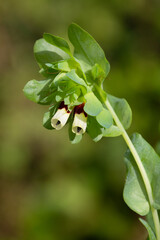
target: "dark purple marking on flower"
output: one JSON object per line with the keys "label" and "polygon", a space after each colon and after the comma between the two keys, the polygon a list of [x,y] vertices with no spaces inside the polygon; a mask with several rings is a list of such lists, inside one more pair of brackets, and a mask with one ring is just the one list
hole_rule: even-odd
{"label": "dark purple marking on flower", "polygon": [[81,127],[77,127],[77,132],[79,133],[80,132],[82,128]]}
{"label": "dark purple marking on flower", "polygon": [[56,124],[56,126],[60,124],[61,122],[58,120]]}
{"label": "dark purple marking on flower", "polygon": [[59,106],[59,109],[61,109],[65,108],[68,114],[69,113],[71,112],[68,110],[68,106],[64,104],[64,101],[62,101]]}
{"label": "dark purple marking on flower", "polygon": [[84,103],[81,104],[76,106],[75,105],[74,112],[75,114],[79,114],[84,113],[85,117],[87,117],[87,114],[84,110]]}

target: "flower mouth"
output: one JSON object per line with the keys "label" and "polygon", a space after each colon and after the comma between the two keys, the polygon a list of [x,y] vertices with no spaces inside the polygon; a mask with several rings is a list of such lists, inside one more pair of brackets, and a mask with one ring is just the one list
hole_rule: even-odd
{"label": "flower mouth", "polygon": [[72,132],[78,135],[80,135],[84,133],[85,132],[84,129],[78,126],[74,126],[76,127],[72,127]]}
{"label": "flower mouth", "polygon": [[63,126],[63,124],[60,120],[56,118],[52,118],[51,123],[52,127],[56,129],[56,130],[60,130]]}
{"label": "flower mouth", "polygon": [[58,120],[56,124],[56,126],[62,123]]}
{"label": "flower mouth", "polygon": [[77,131],[78,133],[83,129],[81,127],[77,127]]}

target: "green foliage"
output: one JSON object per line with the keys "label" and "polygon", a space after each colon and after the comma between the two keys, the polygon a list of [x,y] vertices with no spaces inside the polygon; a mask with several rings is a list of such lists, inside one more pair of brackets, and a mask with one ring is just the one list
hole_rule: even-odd
{"label": "green foliage", "polygon": [[60,71],[69,72],[73,69],[77,69],[78,65],[79,67],[78,63],[73,60],[74,59],[68,58],[70,59],[62,60],[57,62],[49,63],[46,64],[46,67],[48,67],[52,69]]}
{"label": "green foliage", "polygon": [[59,104],[57,104],[55,105],[50,107],[49,111],[44,114],[43,121],[43,126],[47,129],[51,130],[54,129],[51,125],[51,120],[53,116],[57,110]]}
{"label": "green foliage", "polygon": [[116,137],[121,135],[122,133],[122,132],[117,126],[113,125],[111,127],[107,128],[103,131],[103,136],[106,137]]}
{"label": "green foliage", "polygon": [[120,121],[125,129],[128,129],[130,127],[132,119],[132,113],[131,109],[129,105],[125,99],[121,99],[108,94],[107,96],[112,106]]}
{"label": "green foliage", "polygon": [[105,73],[105,77],[107,76],[110,69],[110,66],[108,62],[105,57],[105,55],[103,51],[99,45],[97,43],[86,31],[81,28],[76,24],[71,24],[68,29],[68,35],[70,40],[74,47],[74,55],[78,61],[79,61],[83,71],[85,72],[91,69],[95,64],[99,64],[99,66],[103,69]]}
{"label": "green foliage", "polygon": [[111,114],[107,109],[103,108],[103,109],[96,117],[97,120],[99,124],[105,128],[107,128],[111,127],[111,126],[113,123],[112,115]]}
{"label": "green foliage", "polygon": [[100,140],[103,136],[102,129],[102,127],[98,124],[97,123],[96,119],[91,117],[88,117],[87,125],[88,127],[87,126],[87,131],[91,138],[96,142]]}
{"label": "green foliage", "polygon": [[101,66],[100,65],[96,63],[92,68],[91,71],[93,78],[96,83],[100,85],[102,83],[105,78],[105,73]]}
{"label": "green foliage", "polygon": [[44,33],[43,36],[44,39],[49,43],[53,45],[59,49],[60,49],[69,55],[72,56],[72,54],[71,54],[69,46],[67,42],[62,38],[55,36],[52,35],[48,33]]}
{"label": "green foliage", "polygon": [[[145,186],[142,177],[131,153],[129,149],[128,149],[125,156],[125,160],[127,167],[128,170],[127,177],[124,190],[124,198],[125,202],[129,205],[129,207],[139,214],[143,216],[148,214],[150,209],[149,202]],[[160,199],[160,174],[159,176],[160,168],[160,159],[159,157],[152,147],[143,139],[141,135],[137,133],[133,135],[132,140],[134,146],[140,158],[146,172],[147,176],[152,188],[153,197],[154,201],[154,207],[158,209],[159,209]]]}
{"label": "green foliage", "polygon": [[140,218],[139,220],[140,220],[142,224],[146,227],[147,230],[149,235],[149,239],[147,240],[156,240],[155,234],[154,233],[152,229],[149,225],[145,220]]}
{"label": "green foliage", "polygon": [[59,48],[50,44],[43,39],[38,39],[40,40],[37,40],[34,46],[34,51],[35,57],[37,61],[40,65],[41,67],[45,67],[46,62],[47,63],[51,63],[56,61],[58,60],[65,59],[69,56],[66,53]]}
{"label": "green foliage", "polygon": [[71,70],[70,72],[66,74],[67,77],[76,83],[83,86],[87,87],[87,86],[84,80],[77,75],[75,71],[76,70]]}
{"label": "green foliage", "polygon": [[100,102],[93,93],[94,92],[89,92],[83,97],[85,97],[86,103],[84,107],[85,112],[90,115],[92,116],[96,116],[101,112],[103,108],[101,103]]}
{"label": "green foliage", "polygon": [[55,88],[54,89],[50,88],[50,85],[52,81],[53,80],[49,79],[47,80],[40,80],[42,81],[33,80],[29,81],[25,86],[23,90],[26,97],[30,100],[36,103],[43,104],[51,104],[53,100]]}

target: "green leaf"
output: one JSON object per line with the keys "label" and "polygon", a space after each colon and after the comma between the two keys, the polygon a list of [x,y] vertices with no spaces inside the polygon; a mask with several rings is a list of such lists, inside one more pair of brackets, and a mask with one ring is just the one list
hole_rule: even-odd
{"label": "green leaf", "polygon": [[86,80],[89,86],[90,85],[95,85],[95,84],[99,86],[100,88],[104,80],[106,75],[105,74],[104,70],[99,66],[100,65],[96,63],[91,69],[86,72],[85,71]]}
{"label": "green leaf", "polygon": [[51,63],[62,59],[66,59],[68,58],[68,54],[67,54],[63,51],[55,46],[52,45],[47,42],[43,39],[40,39],[36,41],[34,47],[34,51],[35,57],[37,61],[40,65],[42,67],[46,68],[45,64],[47,63]]}
{"label": "green leaf", "polygon": [[[137,166],[129,149],[128,149],[125,155],[125,160],[127,167],[127,176],[125,185],[124,190],[124,199],[128,206],[133,210],[139,214],[143,216],[148,214],[150,209],[146,190],[143,181],[142,177]],[[136,133],[132,135],[132,141],[135,148],[141,160],[151,185],[153,195],[154,203],[155,204],[158,209],[160,205],[160,159],[159,157],[152,147],[144,140],[140,134]]]}
{"label": "green leaf", "polygon": [[127,169],[127,176],[124,189],[123,196],[124,200],[129,207],[134,211],[142,216],[144,216],[148,214],[150,208],[147,196],[145,189],[144,184],[142,180],[136,165],[133,159],[132,160],[128,160],[129,157],[126,157],[125,160],[126,165]]}
{"label": "green leaf", "polygon": [[53,85],[57,86],[61,83],[64,82],[62,83],[66,82],[67,79],[66,74],[67,73],[59,73],[55,78],[52,84],[50,85],[53,86],[51,85],[55,86]]}
{"label": "green leaf", "polygon": [[103,109],[103,107],[101,103],[98,99],[93,93],[94,92],[88,92],[84,97],[86,101],[84,108],[84,111],[89,115],[93,116],[97,116]]}
{"label": "green leaf", "polygon": [[107,109],[103,108],[103,109],[96,117],[97,120],[100,125],[106,128],[112,127],[111,126],[113,123],[112,115],[111,114]]}
{"label": "green leaf", "polygon": [[108,94],[107,93],[107,97],[114,110],[122,124],[125,129],[128,129],[130,127],[132,119],[132,113],[131,109],[129,105],[125,99],[121,99]]}
{"label": "green leaf", "polygon": [[56,94],[55,92],[47,96],[47,94],[44,90],[40,95],[40,100],[39,100],[38,104],[47,105],[53,104],[55,102],[55,98]]}
{"label": "green leaf", "polygon": [[84,80],[77,75],[75,71],[75,69],[74,69],[68,73],[66,73],[66,75],[68,78],[76,83],[81,85],[87,87],[87,86]]}
{"label": "green leaf", "polygon": [[96,63],[92,68],[91,71],[92,75],[95,80],[101,78],[103,79],[105,77],[104,74],[105,74],[103,70],[100,66],[100,65]]}
{"label": "green leaf", "polygon": [[81,92],[79,88],[75,87],[72,88],[67,91],[66,92],[65,96],[66,96],[64,99],[65,104],[68,105],[72,104],[73,105],[76,101],[77,103],[77,100]]}
{"label": "green leaf", "polygon": [[68,44],[63,38],[56,36],[53,35],[48,33],[44,33],[43,36],[44,39],[49,43],[55,46],[60,49],[66,53],[70,56],[72,56],[70,49]]}
{"label": "green leaf", "polygon": [[77,135],[73,133],[70,133],[69,136],[70,140],[72,144],[76,144],[80,142],[82,139],[82,135]]}
{"label": "green leaf", "polygon": [[105,102],[107,98],[107,94],[106,93],[102,88],[102,86],[98,86],[97,84],[94,84],[94,87],[92,89],[93,92],[96,96],[101,102]]}
{"label": "green leaf", "polygon": [[104,129],[103,134],[104,137],[116,137],[121,135],[122,133],[122,132],[117,126],[113,125],[109,128]]}
{"label": "green leaf", "polygon": [[79,64],[72,59],[66,59],[68,60],[63,60],[56,62],[51,63],[47,63],[46,66],[54,69],[57,70],[68,72],[69,72],[73,69],[75,69],[79,67]]}
{"label": "green leaf", "polygon": [[33,80],[29,81],[25,86],[23,90],[24,91],[24,95],[30,100],[37,103],[44,104],[50,104],[52,101],[54,97],[54,89],[51,90],[51,88],[49,86],[52,80],[50,79],[48,80],[40,80],[42,81]]}
{"label": "green leaf", "polygon": [[47,78],[51,78],[54,79],[57,75],[59,72],[59,70],[56,70],[52,68],[46,67],[48,68],[41,68],[39,72],[41,74],[47,79]]}
{"label": "green leaf", "polygon": [[68,65],[67,60],[63,60],[56,62],[52,63],[48,63],[46,64],[47,68],[52,69],[58,71],[62,71],[67,72],[71,70]]}
{"label": "green leaf", "polygon": [[100,65],[96,63],[92,68],[91,70],[92,76],[95,82],[99,85],[101,85],[106,76],[105,77],[105,73],[104,70],[99,66]]}
{"label": "green leaf", "polygon": [[145,226],[148,232],[149,236],[149,240],[156,240],[155,234],[154,233],[152,229],[149,225],[145,220],[140,218],[141,219],[139,219],[141,223]]}
{"label": "green leaf", "polygon": [[105,74],[106,77],[110,69],[110,66],[108,62],[105,57],[105,55],[103,51],[99,45],[94,39],[93,37],[80,27],[74,23],[69,26],[68,33],[69,38],[75,49],[74,54],[74,55],[78,61],[79,61],[83,71],[85,72],[91,69],[96,63],[104,70]]}
{"label": "green leaf", "polygon": [[102,128],[99,124],[94,117],[92,117],[88,116],[87,119],[87,132],[90,136],[95,142],[99,141],[103,136],[102,132]]}
{"label": "green leaf", "polygon": [[43,121],[43,125],[46,129],[53,130],[54,129],[51,125],[51,118],[53,117],[57,110],[59,104],[55,104],[57,105],[52,106],[49,111],[44,114]]}
{"label": "green leaf", "polygon": [[[150,210],[151,211],[147,214],[146,219],[146,220],[150,226],[153,230],[155,233],[155,227],[153,219],[152,211]],[[160,216],[159,215],[159,217],[160,217]]]}

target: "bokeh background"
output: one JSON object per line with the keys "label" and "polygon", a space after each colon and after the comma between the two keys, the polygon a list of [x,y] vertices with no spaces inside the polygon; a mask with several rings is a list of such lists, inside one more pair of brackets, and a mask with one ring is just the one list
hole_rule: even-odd
{"label": "bokeh background", "polygon": [[46,130],[42,126],[42,117],[48,106],[37,105],[27,100],[24,96],[22,90],[27,81],[31,79],[42,79],[38,72],[38,68],[33,55],[34,41],[42,37],[43,32],[47,32],[67,38],[67,27],[71,22],[75,22],[88,31],[98,42],[104,50],[111,65],[111,71],[105,83],[105,90],[118,97],[125,97],[133,110],[133,122],[128,134],[138,131],[160,154],[160,14],[160,0],[154,0],[57,0],[7,0],[0,3],[0,117],[0,240],[7,240],[132,240],[136,239],[142,240],[146,239],[146,232],[138,221],[138,216],[125,205],[122,196],[125,179],[125,169],[123,157],[126,147],[122,138],[107,138],[95,143],[85,134],[81,143],[77,145],[71,145],[68,138],[67,126],[59,132]]}

